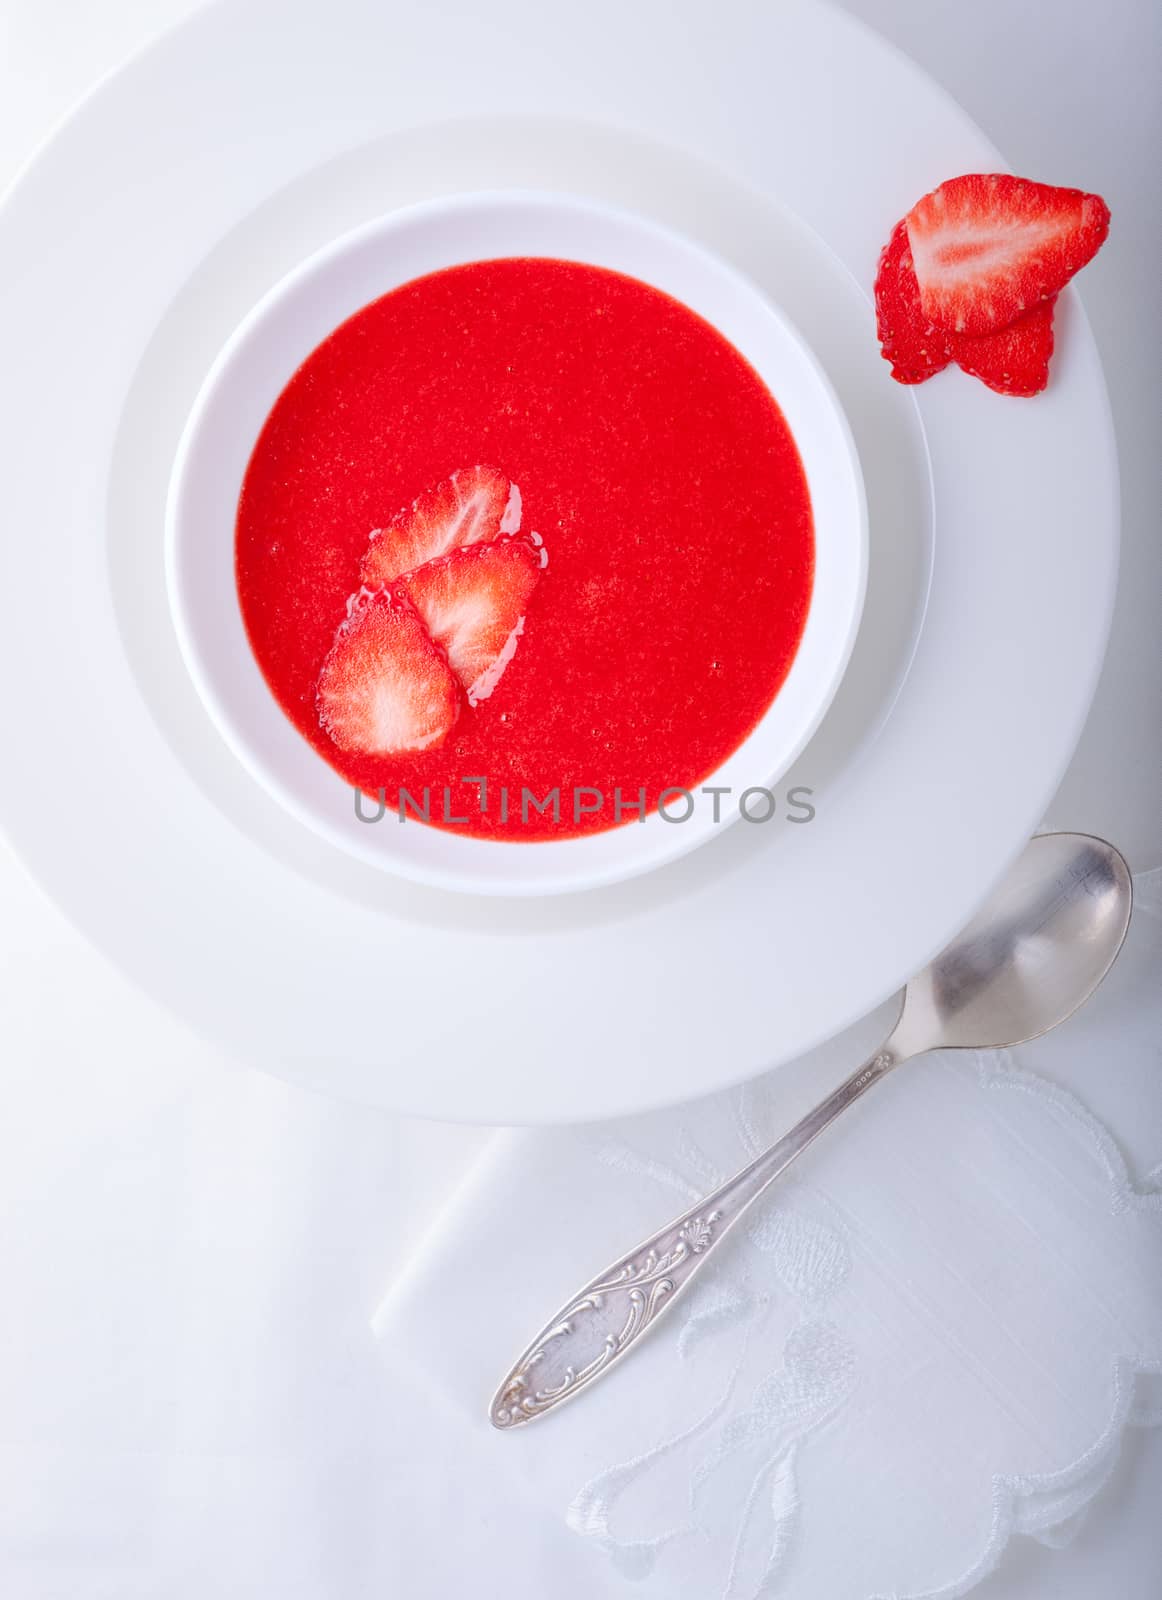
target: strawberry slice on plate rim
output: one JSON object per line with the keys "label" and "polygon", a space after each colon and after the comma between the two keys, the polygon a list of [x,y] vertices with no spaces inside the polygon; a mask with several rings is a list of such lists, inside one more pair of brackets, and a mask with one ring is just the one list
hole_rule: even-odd
{"label": "strawberry slice on plate rim", "polygon": [[905,220],[923,313],[932,323],[950,332],[976,336],[996,332],[1058,293],[1093,257],[1108,235],[1110,213],[1105,201],[1095,194],[1035,182],[1005,174],[970,174],[946,181],[921,199],[909,212]]}
{"label": "strawberry slice on plate rim", "polygon": [[923,312],[904,219],[897,223],[880,257],[875,284],[877,330],[884,358],[892,364],[892,377],[902,384],[918,384],[953,362],[999,393],[1029,398],[1045,389],[1054,342],[1053,321],[1054,296],[996,333],[976,336],[949,333],[933,324]]}
{"label": "strawberry slice on plate rim", "polygon": [[1043,391],[1048,385],[1049,364],[1054,348],[1054,297],[993,334],[979,336],[953,335],[953,358],[963,371],[979,379],[996,392],[1012,396],[1030,397]]}

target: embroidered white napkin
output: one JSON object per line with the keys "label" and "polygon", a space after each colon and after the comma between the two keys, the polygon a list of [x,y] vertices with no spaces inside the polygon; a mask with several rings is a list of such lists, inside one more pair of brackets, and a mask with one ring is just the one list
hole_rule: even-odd
{"label": "embroidered white napkin", "polygon": [[[1125,1427],[1162,1420],[1162,871],[1137,879],[1137,910],[1124,955],[1092,1004],[1053,1036],[1009,1053],[935,1056],[906,1066],[850,1111],[777,1185],[683,1303],[611,1376],[554,1415],[506,1435],[491,1430],[486,1411],[495,1385],[537,1327],[589,1275],[721,1180],[785,1128],[856,1062],[800,1061],[740,1090],[667,1113],[578,1130],[498,1133],[379,1310],[375,1325],[394,1381],[449,1417],[459,1417],[463,1447],[439,1465],[466,1539],[471,1517],[512,1525],[511,1593],[538,1593],[548,1571],[537,1551],[555,1530],[570,1529],[577,1555],[576,1592],[697,1600],[819,1595],[831,1600],[963,1595],[993,1567],[1014,1531],[1064,1542],[1114,1466]],[[555,1590],[573,1594],[556,1565]]]}

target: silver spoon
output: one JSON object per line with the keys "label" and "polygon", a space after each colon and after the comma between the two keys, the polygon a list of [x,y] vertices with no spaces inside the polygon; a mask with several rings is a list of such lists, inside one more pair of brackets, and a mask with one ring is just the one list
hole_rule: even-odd
{"label": "silver spoon", "polygon": [[897,1023],[879,1050],[781,1139],[728,1182],[591,1280],[538,1334],[503,1381],[490,1406],[490,1419],[497,1428],[508,1429],[539,1417],[609,1371],[675,1301],[740,1217],[801,1152],[854,1101],[905,1059],[939,1049],[989,1049],[1015,1045],[1044,1034],[1072,1015],[1092,994],[1115,960],[1129,925],[1132,902],[1131,874],[1121,854],[1107,842],[1087,835],[1062,833],[1035,837],[968,927],[906,988]]}

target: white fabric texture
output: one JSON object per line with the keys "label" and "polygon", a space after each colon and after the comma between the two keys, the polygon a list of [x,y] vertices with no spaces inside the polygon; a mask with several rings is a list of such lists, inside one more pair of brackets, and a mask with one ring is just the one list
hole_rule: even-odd
{"label": "white fabric texture", "polygon": [[1126,1429],[1162,1420],[1162,871],[1139,877],[1135,919],[1122,958],[1093,1003],[1052,1036],[1009,1053],[946,1053],[906,1065],[849,1112],[770,1192],[684,1301],[613,1374],[553,1416],[502,1436],[485,1416],[493,1387],[535,1329],[588,1276],[723,1179],[777,1135],[825,1089],[806,1062],[699,1105],[608,1126],[498,1134],[381,1308],[376,1321],[394,1381],[411,1394],[426,1385],[446,1432],[474,1464],[477,1492],[522,1526],[569,1527],[611,1595],[732,1600],[814,1593],[836,1600],[952,1600],[991,1572],[1015,1532],[1067,1543],[1114,1466]]}

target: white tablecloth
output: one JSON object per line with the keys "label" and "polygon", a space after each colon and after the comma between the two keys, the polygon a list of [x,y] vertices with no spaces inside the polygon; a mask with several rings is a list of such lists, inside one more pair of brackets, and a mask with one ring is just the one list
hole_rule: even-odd
{"label": "white tablecloth", "polygon": [[[485,1136],[470,1130],[404,1123],[317,1099],[221,1061],[121,980],[64,922],[6,853],[0,857],[4,1115],[0,1123],[0,1592],[19,1600],[240,1597],[321,1600],[506,1593],[513,1545],[533,1541],[562,1595],[600,1593],[601,1576],[559,1533],[505,1513],[492,1485],[453,1470],[459,1415],[393,1374],[391,1338],[378,1347],[368,1322],[380,1296]],[[1109,369],[1125,479],[1126,577],[1109,666],[1082,747],[1052,813],[1059,824],[1104,831],[1128,846],[1138,868],[1162,861],[1157,795],[1162,774],[1162,643],[1153,618],[1162,584],[1156,394],[1158,207],[1152,164],[1160,130],[1154,79],[1160,15],[1150,0],[1117,0],[1103,8],[992,0],[958,8],[860,0],[851,7],[928,65],[983,124],[1020,170],[1101,190],[1115,207],[1115,240],[1087,276],[1085,296]],[[8,178],[52,122],[92,80],[190,5],[179,0],[8,0],[0,17],[0,179]],[[1155,1600],[1162,1572],[1162,1436],[1135,1432],[1079,1534],[1062,1553],[1020,1538],[975,1593],[988,1600],[1116,1594],[1120,1600]],[[1131,1139],[1134,1108],[1119,1107],[1106,1120]],[[807,1577],[795,1600],[833,1600]],[[35,781],[7,756],[5,781]]]}

